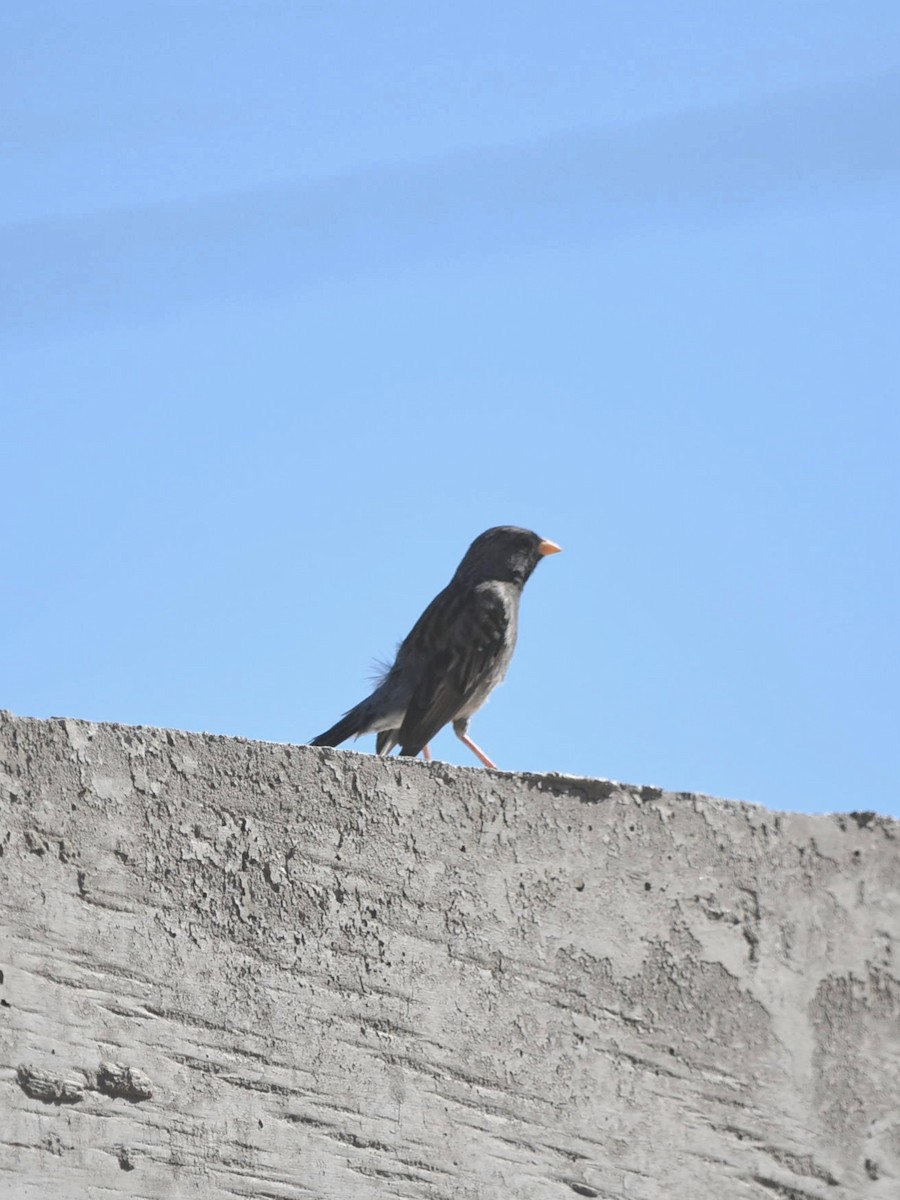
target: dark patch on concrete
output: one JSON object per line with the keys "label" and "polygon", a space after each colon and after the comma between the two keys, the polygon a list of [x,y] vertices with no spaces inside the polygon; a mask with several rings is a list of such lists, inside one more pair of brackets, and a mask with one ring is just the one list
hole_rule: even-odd
{"label": "dark patch on concrete", "polygon": [[30,1097],[47,1104],[73,1104],[81,1102],[85,1098],[86,1081],[73,1076],[65,1076],[45,1070],[31,1064],[22,1064],[17,1067],[16,1078],[21,1089]]}
{"label": "dark patch on concrete", "polygon": [[97,1073],[97,1090],[113,1097],[126,1099],[131,1102],[140,1102],[151,1098],[153,1094],[151,1081],[143,1071],[119,1063],[102,1062]]}

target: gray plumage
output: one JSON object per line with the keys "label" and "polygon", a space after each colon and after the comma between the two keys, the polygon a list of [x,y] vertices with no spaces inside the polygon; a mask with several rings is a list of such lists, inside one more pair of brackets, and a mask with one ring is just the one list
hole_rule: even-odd
{"label": "gray plumage", "polygon": [[560,550],[558,546],[525,529],[505,525],[488,530],[473,541],[447,587],[431,602],[400,646],[395,660],[371,695],[346,713],[335,725],[309,743],[316,746],[337,746],[348,738],[375,731],[377,753],[386,754],[397,744],[402,755],[416,756],[445,724],[452,722],[455,733],[488,767],[495,765],[467,736],[469,720],[506,673],[516,642],[521,591],[542,556]]}

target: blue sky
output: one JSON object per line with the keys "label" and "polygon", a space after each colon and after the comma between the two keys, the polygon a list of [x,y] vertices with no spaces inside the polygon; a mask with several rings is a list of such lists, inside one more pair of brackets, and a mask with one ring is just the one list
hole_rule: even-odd
{"label": "blue sky", "polygon": [[[373,659],[388,657],[479,531],[498,523],[526,524],[565,547],[542,564],[524,594],[519,647],[507,680],[472,722],[471,734],[502,767],[602,776],[810,811],[869,809],[900,815],[898,269],[900,265],[900,5],[867,3],[480,3],[82,2],[9,4],[0,19],[4,127],[0,200],[0,350],[4,363],[0,704],[17,712],[186,728],[278,741],[307,741],[365,694]],[[448,730],[432,743],[436,757],[475,765]]]}

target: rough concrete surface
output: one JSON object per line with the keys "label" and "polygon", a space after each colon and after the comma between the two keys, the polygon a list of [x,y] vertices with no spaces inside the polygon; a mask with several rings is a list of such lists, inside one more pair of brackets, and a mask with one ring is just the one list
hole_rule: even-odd
{"label": "rough concrete surface", "polygon": [[898,1200],[900,1192],[900,827],[870,814],[810,818],[692,795],[563,776],[518,775],[144,728],[6,716],[0,718],[0,966],[0,1195],[17,1200],[100,1197],[445,1198],[682,1200]]}

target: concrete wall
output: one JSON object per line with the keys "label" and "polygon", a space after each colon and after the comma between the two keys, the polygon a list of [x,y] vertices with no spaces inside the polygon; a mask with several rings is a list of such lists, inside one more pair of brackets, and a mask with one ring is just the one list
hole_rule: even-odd
{"label": "concrete wall", "polygon": [[900,1193],[900,832],[896,823],[871,816],[811,817],[580,778],[500,774],[324,750],[64,720],[34,721],[0,719],[0,966],[0,1196],[13,1198],[184,1197],[360,1198],[710,1200],[897,1200]]}

